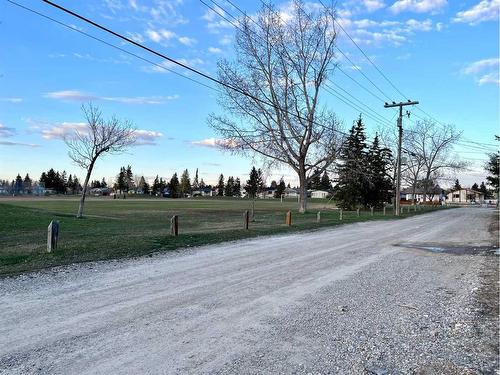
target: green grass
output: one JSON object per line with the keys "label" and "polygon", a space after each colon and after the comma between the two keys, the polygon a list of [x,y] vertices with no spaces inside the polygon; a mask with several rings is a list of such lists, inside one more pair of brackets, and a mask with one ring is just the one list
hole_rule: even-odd
{"label": "green grass", "polygon": [[[258,236],[307,230],[360,221],[394,218],[388,208],[386,217],[378,210],[372,217],[369,211],[362,211],[359,218],[355,212],[344,212],[344,221],[339,221],[339,212],[326,200],[310,200],[308,214],[296,213],[297,204],[295,200],[287,200],[282,203],[278,200],[256,200],[255,205],[255,222],[250,223],[250,231],[243,230],[243,211],[252,208],[252,201],[241,199],[180,199],[176,200],[155,198],[143,199],[129,199],[91,198],[87,200],[84,219],[76,219],[75,214],[78,204],[76,198],[39,198],[18,200],[3,197],[0,201],[0,275],[8,275],[60,265],[81,262],[139,256],[158,252]],[[46,253],[47,227],[51,220],[59,220],[60,226],[58,249],[50,253]],[[175,214],[179,215],[179,237],[170,236],[170,218]],[[289,210],[293,211],[293,224],[290,228],[284,224],[285,213]],[[428,208],[424,211],[405,213],[404,217],[432,210]],[[316,223],[316,214],[319,209],[321,213],[321,223]]]}

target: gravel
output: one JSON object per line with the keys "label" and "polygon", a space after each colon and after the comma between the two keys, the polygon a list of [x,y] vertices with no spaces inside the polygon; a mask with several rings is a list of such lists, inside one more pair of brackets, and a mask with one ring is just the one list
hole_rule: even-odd
{"label": "gravel", "polygon": [[498,367],[498,256],[484,252],[464,251],[459,254],[425,251],[428,246],[482,248],[497,244],[498,233],[487,230],[497,211],[479,208],[446,210],[401,220],[359,223],[308,233],[253,239],[124,261],[90,263],[59,268],[0,280],[0,373],[102,374],[107,373],[133,374],[142,373],[183,374],[187,373],[238,374],[494,374]]}

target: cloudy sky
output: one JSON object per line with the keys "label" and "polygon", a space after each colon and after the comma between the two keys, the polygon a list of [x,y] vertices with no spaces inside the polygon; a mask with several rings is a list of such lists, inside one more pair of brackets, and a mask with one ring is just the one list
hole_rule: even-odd
{"label": "cloudy sky", "polygon": [[[138,145],[125,154],[107,157],[97,163],[94,178],[113,178],[122,165],[132,165],[134,172],[150,177],[156,175],[170,177],[174,171],[199,169],[206,182],[214,183],[218,174],[246,177],[253,160],[222,153],[217,149],[218,137],[205,123],[209,112],[220,112],[213,91],[165,68],[209,84],[206,80],[185,72],[158,58],[101,32],[39,1],[14,0],[20,4],[103,40],[105,44],[3,0],[0,4],[0,177],[12,179],[15,175],[29,173],[36,178],[50,167],[83,176],[83,172],[70,162],[62,136],[83,126],[80,104],[91,101],[107,114],[129,119],[137,126]],[[409,122],[429,114],[441,122],[454,124],[464,132],[464,139],[455,151],[470,162],[471,170],[461,179],[467,184],[484,179],[483,164],[494,135],[499,133],[499,39],[498,20],[499,0],[355,0],[338,2],[339,22],[367,55],[407,97],[420,101],[421,105],[413,110]],[[90,0],[83,2],[57,0],[60,4],[150,47],[211,75],[215,75],[217,59],[233,55],[234,27],[198,0]],[[368,61],[343,32],[339,31],[337,56],[341,68],[329,79],[393,123],[395,110],[383,109],[383,96],[399,101],[404,99]],[[361,112],[326,92],[323,100],[348,127]],[[223,0],[204,0],[228,18],[242,15],[235,7]],[[233,5],[250,14],[255,14],[261,2],[232,0]],[[282,175],[293,184],[295,177],[287,169],[269,171],[270,177],[278,178]],[[371,136],[381,125],[366,117],[367,128]],[[288,2],[278,2],[277,6],[286,17]],[[154,63],[134,57],[122,50],[131,52]],[[308,6],[317,7],[322,5],[312,2]]]}

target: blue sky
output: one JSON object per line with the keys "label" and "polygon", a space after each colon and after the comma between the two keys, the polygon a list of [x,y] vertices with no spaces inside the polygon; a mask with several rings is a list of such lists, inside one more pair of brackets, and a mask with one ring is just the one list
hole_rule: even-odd
{"label": "blue sky", "polygon": [[[0,172],[0,178],[13,179],[15,175],[28,173],[37,178],[50,167],[83,176],[83,172],[69,160],[62,135],[82,124],[81,104],[90,101],[99,106],[104,113],[132,120],[139,131],[140,145],[121,155],[107,156],[98,162],[93,177],[111,179],[122,165],[131,164],[135,173],[151,177],[157,174],[167,178],[187,167],[192,174],[197,167],[207,183],[214,183],[220,173],[245,178],[252,163],[259,165],[261,161],[224,154],[215,147],[217,136],[206,124],[207,114],[219,111],[214,91],[63,27],[2,0],[0,4]],[[337,10],[343,26],[367,54],[407,97],[421,101],[420,108],[442,122],[455,124],[463,132],[466,140],[493,144],[493,135],[499,133],[499,59],[498,0],[447,1],[443,0],[360,0],[338,2]],[[58,3],[204,72],[214,75],[218,58],[232,56],[235,29],[198,0],[90,0],[83,2],[59,0]],[[355,67],[339,53],[338,57],[341,68],[371,91],[378,92],[356,69],[363,71],[383,92],[396,101],[404,100],[367,61],[340,30],[338,45],[354,63]],[[169,68],[170,64],[92,28],[39,1],[15,0],[21,4]],[[394,110],[384,109],[383,104],[338,71],[330,79],[389,120],[393,119]],[[470,161],[472,170],[459,178],[466,184],[485,179],[481,166],[488,147],[470,147],[459,145],[456,150],[461,157]],[[348,127],[360,113],[325,92],[324,101]],[[234,4],[250,14],[255,14],[261,2],[234,0]],[[285,168],[268,172],[270,178],[284,177],[293,184],[296,176]],[[234,16],[239,12],[223,0],[214,0]],[[372,135],[379,126],[367,117],[368,132]],[[282,1],[276,3],[285,16],[289,4]],[[420,110],[414,109],[413,121],[424,115]],[[320,6],[312,1],[308,6]]]}

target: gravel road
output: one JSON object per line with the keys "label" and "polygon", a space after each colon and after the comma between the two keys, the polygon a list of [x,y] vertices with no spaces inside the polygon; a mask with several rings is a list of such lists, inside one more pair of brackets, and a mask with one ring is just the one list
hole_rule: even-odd
{"label": "gravel road", "polygon": [[439,211],[402,220],[358,223],[307,233],[260,238],[130,260],[77,265],[0,280],[0,373],[89,374],[363,374],[458,374],[494,373],[498,367],[498,256],[492,255],[491,246],[498,246],[494,210],[475,208]]}

